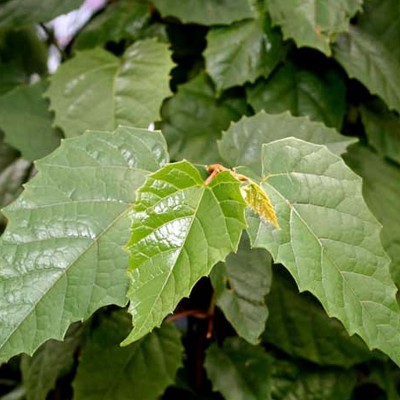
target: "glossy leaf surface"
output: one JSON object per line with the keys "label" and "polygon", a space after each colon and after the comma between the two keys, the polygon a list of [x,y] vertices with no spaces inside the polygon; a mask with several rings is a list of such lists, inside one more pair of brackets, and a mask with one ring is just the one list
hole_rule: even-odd
{"label": "glossy leaf surface", "polygon": [[271,142],[280,139],[291,136],[314,143],[327,145],[328,148],[336,154],[342,154],[346,149],[355,139],[340,135],[336,130],[327,127],[320,123],[310,121],[308,118],[300,117],[294,117],[287,113],[273,115],[262,112],[248,118],[244,117],[239,121],[231,126],[227,131],[223,133],[222,139],[218,145],[220,153],[223,159],[233,166],[237,165],[250,167],[254,172],[261,173],[261,148],[262,144]]}
{"label": "glossy leaf surface", "polygon": [[233,86],[240,85],[246,82],[253,82],[260,76],[267,77],[281,60],[285,53],[282,41],[281,35],[279,31],[271,29],[270,20],[266,18],[263,20],[246,20],[227,26],[211,28],[207,36],[207,41],[208,45],[204,54],[206,61],[206,67],[207,71],[215,83],[218,90],[222,90]]}
{"label": "glossy leaf surface", "polygon": [[107,318],[103,318],[100,324],[90,335],[90,339],[84,347],[74,383],[74,400],[91,400],[106,399],[123,400],[130,399],[153,400],[158,398],[170,384],[174,383],[176,371],[182,364],[183,348],[178,330],[171,324],[166,324],[151,333],[141,340],[125,348],[121,348],[119,344],[128,333],[130,329],[130,320],[127,314],[122,312],[116,312]]}
{"label": "glossy leaf surface", "polygon": [[129,222],[127,214],[135,198],[135,191],[143,182],[149,171],[154,171],[167,162],[165,142],[159,133],[139,129],[120,127],[114,134],[107,132],[90,132],[80,137],[64,141],[57,151],[36,163],[38,174],[26,186],[24,193],[4,211],[9,223],[0,243],[0,362],[20,352],[31,354],[41,343],[50,338],[61,339],[72,322],[89,317],[96,309],[108,304],[124,305],[127,286],[126,271],[127,255],[122,248],[129,236]]}
{"label": "glossy leaf surface", "polygon": [[269,196],[277,211],[280,231],[249,214],[249,232],[253,246],[266,248],[272,255],[275,261],[284,265],[291,273],[301,291],[310,291],[322,304],[329,316],[337,317],[351,334],[358,333],[371,348],[378,348],[390,356],[396,363],[400,364],[400,340],[397,333],[400,327],[400,311],[395,297],[396,289],[389,272],[389,260],[380,243],[380,225],[365,204],[361,191],[361,178],[353,173],[340,158],[329,151],[326,147],[308,143],[293,137],[263,145],[262,159],[263,163],[262,186]]}
{"label": "glossy leaf surface", "polygon": [[245,222],[244,215],[245,205],[239,189],[240,183],[228,172],[220,172],[209,185],[205,185],[204,178],[194,166],[186,161],[171,164],[150,175],[137,194],[137,199],[131,213],[132,219],[132,235],[127,247],[130,255],[129,277],[130,285],[128,295],[130,301],[129,310],[133,317],[134,329],[123,344],[128,344],[135,340],[139,339],[154,328],[160,325],[165,316],[174,311],[177,304],[183,297],[187,297],[195,283],[203,276],[207,276],[216,263],[223,260],[231,251],[236,251]]}
{"label": "glossy leaf surface", "polygon": [[153,122],[159,118],[159,111],[162,101],[170,95],[169,82],[169,74],[173,64],[171,60],[167,45],[150,39],[136,42],[125,51],[121,61],[113,55],[99,48],[80,52],[77,56],[64,63],[50,79],[51,83],[47,93],[51,103],[51,109],[55,111],[55,124],[63,129],[67,138],[82,134],[86,129],[114,129],[119,125],[129,125],[146,128]]}
{"label": "glossy leaf surface", "polygon": [[264,299],[270,288],[272,275],[271,266],[271,257],[264,249],[250,249],[249,242],[247,236],[243,236],[237,253],[229,255],[224,263],[221,263],[215,266],[211,274],[211,280],[215,291],[216,303],[221,309],[227,319],[231,324],[239,335],[251,344],[255,344],[259,342],[259,338],[265,327],[265,323],[268,316],[268,311]]}

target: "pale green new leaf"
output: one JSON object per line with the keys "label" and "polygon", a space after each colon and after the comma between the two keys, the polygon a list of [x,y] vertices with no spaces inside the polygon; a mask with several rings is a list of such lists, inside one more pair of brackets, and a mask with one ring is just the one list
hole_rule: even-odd
{"label": "pale green new leaf", "polygon": [[308,70],[299,68],[295,64],[288,62],[280,67],[270,76],[268,80],[260,79],[253,85],[246,89],[248,99],[249,103],[256,112],[263,110],[269,113],[281,113],[288,110],[295,116],[308,116],[311,120],[324,122],[328,126],[333,127],[340,130],[345,112],[345,85],[340,75],[333,69],[318,73]]}
{"label": "pale green new leaf", "polygon": [[260,76],[267,77],[282,59],[285,53],[280,32],[271,28],[269,19],[265,17],[263,20],[257,19],[248,20],[235,23],[226,27],[216,27],[211,29],[207,36],[207,47],[204,53],[206,61],[206,68],[208,73],[216,84],[216,88],[220,91],[233,86],[241,85],[246,82],[253,82]]}
{"label": "pale green new leaf", "polygon": [[46,95],[50,98],[51,109],[55,111],[55,124],[63,129],[67,138],[79,135],[88,129],[103,129],[112,130],[121,124],[147,128],[151,122],[159,119],[159,110],[163,100],[171,94],[169,87],[169,74],[173,64],[166,44],[159,43],[155,40],[149,39],[136,42],[126,50],[121,60],[110,53],[99,48],[79,52],[75,57],[61,65],[57,71],[50,79],[51,83]]}
{"label": "pale green new leaf", "polygon": [[346,166],[341,158],[330,152],[326,147],[308,143],[292,137],[263,145],[262,156],[262,186],[270,198],[278,216],[280,231],[262,222],[255,216],[249,215],[249,232],[253,246],[265,248],[271,253],[275,261],[284,265],[291,273],[301,291],[310,291],[322,304],[328,315],[339,319],[351,335],[357,333],[371,348],[379,348],[400,365],[400,310],[395,298],[396,288],[389,273],[389,260],[380,242],[380,225],[365,204],[361,191],[361,179]]}
{"label": "pale green new leaf", "polygon": [[162,108],[162,130],[168,142],[171,158],[177,160],[184,158],[192,162],[207,164],[220,161],[216,141],[220,138],[222,130],[227,129],[231,121],[235,121],[248,111],[245,99],[236,97],[228,97],[216,98],[214,87],[207,75],[201,74],[194,79],[178,87],[178,92],[170,99],[165,102]]}
{"label": "pale green new leaf", "polygon": [[68,13],[68,12],[78,8],[84,0],[70,0],[66,1],[54,0],[10,0],[0,6],[0,27],[5,26],[10,26],[14,27],[34,23],[45,22],[49,21],[59,15]]}
{"label": "pale green new leaf", "polygon": [[244,235],[241,240],[237,254],[230,254],[224,263],[219,264],[214,267],[211,274],[211,280],[215,291],[216,303],[221,309],[228,320],[240,336],[250,343],[255,344],[259,343],[259,338],[265,327],[265,323],[268,316],[268,311],[264,299],[270,288],[272,275],[271,266],[271,257],[264,249],[251,249],[249,245],[248,238]]}
{"label": "pale green new leaf", "polygon": [[263,338],[267,342],[286,352],[290,356],[301,358],[322,365],[343,367],[348,368],[354,365],[379,357],[379,353],[370,351],[362,341],[356,336],[350,337],[343,327],[336,319],[330,318],[318,303],[308,294],[299,294],[297,289],[289,277],[278,269],[274,271],[272,288],[267,298],[269,314]]}
{"label": "pale green new leaf", "polygon": [[357,12],[361,10],[362,0],[337,0],[333,1],[309,0],[268,0],[267,3],[268,10],[272,18],[273,23],[279,25],[283,32],[285,39],[289,38],[293,38],[299,48],[304,46],[316,48],[329,56],[331,52],[330,45],[334,40],[337,34],[348,30],[349,21]]}
{"label": "pale green new leaf", "polygon": [[353,170],[363,178],[363,194],[368,205],[383,226],[381,234],[382,244],[392,260],[391,268],[392,276],[399,287],[400,285],[400,228],[398,217],[400,214],[400,172],[397,166],[384,160],[366,147],[358,145],[349,147],[349,153],[345,155],[345,160]]}
{"label": "pale green new leaf", "polygon": [[[61,133],[52,127],[53,117],[48,108],[48,101],[42,96],[47,85],[43,80],[32,85],[20,86],[0,97],[0,128],[4,129],[6,142],[19,150],[24,158],[28,160],[35,160],[43,157],[51,152],[59,145],[60,141]],[[21,121],[25,121],[30,123],[21,123]]]}
{"label": "pale green new leaf", "polygon": [[271,399],[271,358],[261,346],[252,346],[238,338],[229,338],[224,341],[223,347],[219,347],[213,343],[206,352],[205,367],[208,377],[212,383],[213,391],[220,391],[226,400],[250,400]]}
{"label": "pale green new leaf", "polygon": [[218,144],[219,150],[222,158],[232,166],[247,166],[257,173],[261,173],[261,144],[268,143],[280,139],[291,136],[314,143],[327,145],[330,150],[336,154],[341,154],[345,152],[347,147],[356,141],[356,139],[340,135],[336,130],[327,127],[323,124],[318,122],[313,122],[304,117],[294,117],[287,112],[280,114],[272,115],[262,111],[251,117],[244,117],[236,123],[231,125],[229,129],[223,133],[222,139]]}
{"label": "pale green new leaf", "polygon": [[9,222],[0,242],[0,362],[22,352],[32,354],[39,345],[50,338],[61,339],[72,322],[89,317],[96,309],[108,304],[124,305],[126,301],[127,280],[126,276],[127,254],[122,248],[129,236],[129,220],[127,215],[135,197],[135,190],[144,182],[145,176],[167,162],[165,142],[160,134],[140,129],[120,127],[115,133],[103,132],[89,132],[80,137],[64,141],[57,150],[37,163],[38,174],[27,184],[24,192],[16,201],[4,210]]}
{"label": "pale green new leaf", "polygon": [[171,16],[176,17],[184,23],[195,23],[207,25],[211,25],[230,24],[236,21],[254,17],[254,10],[252,9],[250,0],[168,0],[152,0],[152,2],[164,17]]}
{"label": "pale green new leaf", "polygon": [[161,324],[165,316],[173,311],[180,300],[188,296],[195,283],[202,277],[208,275],[215,264],[223,260],[231,251],[236,251],[242,231],[246,225],[244,216],[245,204],[241,195],[239,181],[228,172],[221,172],[206,186],[200,172],[186,160],[178,163],[168,165],[150,175],[137,193],[137,199],[132,210],[132,235],[127,247],[130,255],[129,272],[130,285],[128,295],[130,302],[129,311],[132,315],[134,328],[123,344],[128,344],[140,338],[153,329]]}
{"label": "pale green new leaf", "polygon": [[81,357],[76,376],[73,384],[75,400],[95,400],[102,399],[125,400],[129,399],[152,400],[158,399],[165,389],[174,382],[177,369],[182,366],[183,347],[178,330],[171,324],[165,324],[159,329],[155,330],[141,340],[125,348],[121,348],[120,341],[129,333],[131,325],[128,314],[121,312],[116,312],[110,316],[102,319],[98,327],[92,332],[86,345],[82,348]]}

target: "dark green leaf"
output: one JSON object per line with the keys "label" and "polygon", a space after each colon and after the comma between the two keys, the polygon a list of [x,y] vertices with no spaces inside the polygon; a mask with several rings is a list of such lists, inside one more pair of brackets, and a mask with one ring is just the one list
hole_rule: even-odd
{"label": "dark green leaf", "polygon": [[0,96],[1,96],[18,86],[24,82],[25,78],[24,74],[12,63],[6,64],[0,64]]}
{"label": "dark green leaf", "polygon": [[165,143],[161,134],[139,129],[120,127],[115,133],[103,132],[89,132],[80,137],[64,141],[54,153],[37,162],[38,173],[26,186],[25,190],[18,200],[4,210],[9,222],[0,244],[0,362],[23,351],[31,355],[39,345],[50,338],[61,339],[72,322],[87,318],[97,309],[108,304],[124,305],[126,301],[127,280],[126,276],[127,254],[122,248],[129,236],[129,221],[127,215],[135,197],[135,191],[143,182],[148,172],[156,170],[167,161]]}
{"label": "dark green leaf", "polygon": [[299,294],[297,289],[287,276],[278,270],[274,271],[272,288],[267,300],[269,315],[263,339],[294,357],[299,357],[321,365],[341,366],[346,368],[373,358],[377,358],[379,353],[371,353],[363,342],[355,336],[350,337],[338,321],[328,317],[320,305],[310,296],[306,294]]}
{"label": "dark green leaf", "polygon": [[127,247],[130,254],[129,276],[130,284],[128,295],[130,302],[129,311],[132,315],[134,328],[123,344],[128,344],[140,338],[157,326],[161,324],[165,316],[173,311],[180,300],[189,295],[194,284],[203,276],[207,276],[216,263],[223,260],[231,251],[236,251],[242,231],[245,226],[244,212],[245,206],[240,190],[240,183],[228,172],[220,172],[207,186],[200,173],[194,166],[186,161],[168,165],[150,175],[137,194],[137,198],[132,213],[132,235]]}
{"label": "dark green leaf", "polygon": [[231,122],[238,119],[248,111],[245,99],[236,97],[229,97],[216,99],[214,88],[207,75],[201,74],[191,81],[180,86],[177,94],[165,102],[162,109],[162,130],[166,137],[172,159],[180,159],[185,158],[196,163],[215,163],[220,160],[216,141],[221,137],[221,131],[227,128]]}
{"label": "dark green leaf", "polygon": [[226,400],[250,400],[271,399],[271,359],[261,346],[252,346],[238,338],[225,339],[222,349],[215,344],[211,345],[206,354],[205,366],[208,376],[212,383],[214,391],[220,391]]}
{"label": "dark green leaf", "polygon": [[187,0],[183,1],[179,0],[168,0],[168,3],[164,0],[152,0],[153,3],[163,16],[173,16],[178,18],[185,23],[197,23],[206,25],[229,24],[236,21],[248,18],[252,18],[254,13],[249,0]]}
{"label": "dark green leaf", "polygon": [[348,146],[356,141],[356,139],[347,137],[340,135],[337,131],[317,122],[311,122],[308,118],[302,117],[293,117],[288,112],[276,115],[270,115],[262,111],[256,115],[248,118],[244,117],[237,123],[232,125],[227,131],[223,133],[222,139],[218,144],[220,153],[223,159],[233,166],[239,165],[243,166],[247,166],[257,173],[261,173],[261,144],[270,142],[287,137],[294,136],[300,139],[319,144],[325,144],[330,150],[336,154],[340,154],[344,152]]}
{"label": "dark green leaf", "polygon": [[169,385],[174,382],[176,372],[182,363],[183,348],[178,330],[171,324],[166,324],[151,333],[141,340],[125,348],[121,348],[119,344],[124,337],[128,334],[131,326],[127,313],[117,312],[102,320],[100,324],[92,333],[86,345],[83,349],[74,384],[74,399],[93,400],[103,399],[124,400],[130,399],[151,400],[157,399]]}
{"label": "dark green leaf", "polygon": [[216,27],[211,29],[207,36],[208,45],[205,51],[206,65],[207,71],[215,83],[218,90],[223,90],[232,86],[241,85],[246,82],[253,82],[260,76],[267,77],[274,69],[284,56],[285,50],[283,46],[281,35],[278,30],[272,30],[269,19],[264,17],[264,20],[249,20],[238,22],[226,27]]}
{"label": "dark green leaf", "polygon": [[396,288],[389,274],[389,260],[380,242],[380,225],[365,204],[361,191],[361,179],[346,166],[341,158],[330,152],[326,147],[309,143],[293,138],[276,141],[263,146],[262,156],[263,166],[261,185],[270,198],[278,217],[280,230],[262,222],[255,216],[249,215],[249,232],[253,246],[266,248],[278,263],[282,263],[290,272],[295,279],[300,291],[309,291],[316,296],[330,316],[338,318],[344,325],[350,334],[357,333],[372,348],[378,348],[390,356],[396,363],[400,365],[400,338],[398,334],[400,327],[400,310],[395,298]]}
{"label": "dark green leaf", "polygon": [[345,112],[345,86],[343,81],[337,72],[332,69],[320,74],[308,70],[302,69],[291,63],[286,63],[270,76],[268,80],[258,80],[255,85],[247,88],[248,101],[256,112],[263,110],[269,113],[279,113],[289,110],[294,116],[307,116],[312,120],[324,122],[328,126],[333,127],[340,130]]}
{"label": "dark green leaf", "polygon": [[228,255],[225,263],[218,264],[213,269],[211,276],[212,283],[214,287],[216,299],[216,303],[221,309],[228,320],[235,329],[239,335],[250,343],[255,344],[259,342],[259,338],[265,327],[265,322],[268,316],[268,311],[264,299],[270,288],[272,272],[271,269],[271,257],[264,249],[252,249],[250,248],[247,236],[243,236],[237,253]]}
{"label": "dark green leaf", "polygon": [[[21,152],[23,157],[28,160],[35,160],[43,157],[51,152],[59,145],[61,133],[53,128],[53,119],[52,115],[48,109],[48,102],[43,96],[47,84],[43,81],[39,82],[28,86],[20,86],[0,97],[0,128],[4,129],[6,142],[13,146]],[[25,122],[21,124],[21,120]]]}

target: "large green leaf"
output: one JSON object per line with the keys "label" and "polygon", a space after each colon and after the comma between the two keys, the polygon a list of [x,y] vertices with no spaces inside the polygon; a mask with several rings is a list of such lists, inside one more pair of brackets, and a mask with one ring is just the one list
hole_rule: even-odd
{"label": "large green leaf", "polygon": [[0,243],[0,362],[20,352],[32,353],[41,343],[50,338],[61,339],[72,322],[89,317],[99,307],[109,304],[125,305],[127,284],[126,272],[127,256],[122,247],[129,237],[129,221],[127,215],[135,196],[134,192],[143,182],[148,172],[156,170],[167,161],[165,142],[160,134],[139,129],[121,127],[113,134],[106,132],[90,132],[80,137],[64,141],[56,151],[37,163],[38,174],[27,184],[24,192],[18,200],[4,210],[9,223]]}
{"label": "large green leaf", "polygon": [[207,71],[214,81],[218,90],[222,90],[233,86],[240,85],[246,82],[253,82],[260,76],[267,77],[282,59],[285,53],[280,32],[272,29],[268,17],[263,20],[256,19],[241,21],[226,27],[216,27],[211,29],[207,36],[208,45],[205,51],[206,65]]}
{"label": "large green leaf", "polygon": [[[42,96],[47,85],[43,80],[32,85],[26,86],[20,86],[0,97],[0,128],[4,129],[6,142],[13,146],[21,152],[23,157],[28,160],[35,160],[43,157],[51,152],[59,145],[61,133],[52,127],[53,121],[53,117],[48,108],[48,101]],[[21,120],[29,123],[21,123]]]}
{"label": "large green leaf", "polygon": [[216,163],[220,160],[216,141],[221,135],[221,131],[227,128],[231,122],[237,120],[247,111],[246,99],[235,97],[223,97],[216,100],[214,88],[207,75],[201,74],[188,83],[179,86],[177,94],[165,102],[162,108],[162,130],[166,137],[172,159],[180,160],[184,158],[197,163]]}
{"label": "large green leaf", "polygon": [[170,0],[167,2],[164,0],[152,0],[152,2],[163,16],[173,16],[178,18],[185,23],[197,23],[207,25],[226,24],[230,24],[235,21],[253,17],[253,11],[250,0],[187,0],[183,1],[179,0]]}
{"label": "large green leaf", "polygon": [[340,135],[336,130],[327,127],[321,123],[311,121],[307,118],[303,117],[293,117],[287,112],[282,114],[270,115],[262,111],[254,116],[248,118],[244,117],[238,122],[232,125],[227,131],[223,133],[222,139],[219,143],[219,150],[223,159],[233,166],[237,165],[250,167],[254,172],[261,173],[261,144],[268,143],[280,139],[291,136],[314,143],[327,145],[328,148],[336,154],[342,154],[351,143],[354,143],[355,139]]}
{"label": "large green leaf", "polygon": [[154,40],[145,40],[136,42],[126,50],[121,61],[113,55],[99,48],[80,52],[77,56],[61,65],[57,71],[50,79],[51,83],[47,93],[51,103],[51,107],[55,112],[55,124],[63,129],[67,138],[82,134],[86,129],[114,129],[119,125],[130,125],[147,128],[149,124],[159,118],[159,111],[162,101],[171,93],[169,87],[169,74],[173,64],[166,44],[159,43]]}
{"label": "large green leaf", "polygon": [[120,342],[129,332],[131,326],[128,314],[120,312],[116,312],[101,321],[100,325],[92,332],[87,343],[83,348],[74,384],[74,399],[93,400],[104,399],[125,400],[129,399],[152,400],[159,398],[166,388],[174,382],[176,372],[182,363],[183,348],[178,330],[171,324],[166,324],[151,333],[141,340],[125,348],[120,347]]}
{"label": "large green leaf", "polygon": [[230,338],[225,341],[222,349],[215,344],[210,346],[206,353],[205,366],[208,376],[212,383],[213,389],[222,393],[226,400],[250,400],[271,399],[271,376],[270,371],[271,363],[271,359],[262,347],[258,346],[252,346],[238,338]]}
{"label": "large green leaf", "polygon": [[228,320],[235,329],[239,335],[250,343],[255,344],[259,342],[259,338],[265,327],[265,323],[268,316],[268,311],[264,299],[270,288],[272,275],[271,266],[271,257],[264,249],[250,249],[248,238],[244,235],[241,240],[237,254],[230,254],[224,263],[220,263],[213,268],[211,275],[211,280],[215,291],[216,303],[221,309]]}
{"label": "large green leaf", "polygon": [[23,73],[17,67],[14,63],[10,63],[4,64],[0,63],[0,96],[2,96],[19,85],[24,83],[25,77]]}
{"label": "large green leaf", "polygon": [[66,1],[54,0],[46,0],[45,2],[41,0],[11,0],[0,6],[0,27],[5,26],[10,26],[15,27],[20,25],[24,25],[32,23],[46,22],[54,18],[59,15],[64,14],[78,8],[81,4],[83,0],[70,0]]}
{"label": "large green leaf", "polygon": [[361,191],[361,179],[346,166],[341,158],[330,152],[326,147],[308,143],[292,137],[263,145],[262,154],[263,168],[261,185],[270,198],[278,217],[280,229],[264,223],[253,215],[249,215],[249,231],[253,246],[265,248],[271,253],[276,262],[282,263],[291,273],[301,291],[309,291],[316,296],[330,316],[338,318],[344,325],[350,334],[356,333],[363,338],[370,348],[378,348],[390,356],[396,363],[400,365],[400,310],[395,298],[396,288],[389,273],[389,260],[380,242],[380,225],[365,204]]}
{"label": "large green leaf", "polygon": [[274,270],[272,289],[267,299],[269,314],[264,334],[263,339],[294,357],[299,357],[309,361],[323,365],[347,367],[378,357],[379,353],[369,351],[363,342],[356,336],[350,337],[338,321],[328,317],[320,305],[310,296],[306,294],[299,294],[297,289],[291,280],[279,270]]}
{"label": "large green leaf", "polygon": [[310,0],[267,0],[268,10],[270,12],[273,22],[281,27],[285,38],[291,38],[295,40],[296,44],[300,47],[306,46],[315,48],[323,52],[330,56],[330,43],[334,40],[337,33],[347,31],[350,18],[356,14],[361,8],[362,0],[338,0],[332,1]]}
{"label": "large green leaf", "polygon": [[127,247],[130,254],[129,276],[130,284],[128,295],[130,302],[129,311],[132,315],[134,328],[123,344],[128,344],[140,338],[157,326],[161,324],[165,316],[173,311],[180,300],[189,295],[194,284],[203,276],[207,276],[216,263],[223,260],[231,251],[236,251],[245,222],[244,216],[245,204],[239,189],[240,183],[228,172],[220,172],[207,186],[200,172],[194,166],[186,161],[168,165],[150,175],[137,193],[137,198],[132,213],[132,235]]}
{"label": "large green leaf", "polygon": [[264,110],[269,113],[279,113],[289,110],[294,116],[307,116],[312,120],[324,122],[328,126],[333,127],[340,130],[345,112],[345,86],[341,77],[336,71],[332,69],[319,73],[297,67],[295,64],[288,62],[280,67],[277,71],[272,74],[268,80],[260,79],[255,84],[247,88],[247,94],[249,103],[253,108],[257,112]]}
{"label": "large green leaf", "polygon": [[400,197],[400,172],[399,168],[378,156],[366,147],[359,145],[357,146],[350,146],[348,155],[346,154],[345,159],[352,169],[363,178],[363,194],[368,205],[382,224],[383,228],[381,235],[382,243],[392,260],[391,268],[393,277],[398,286],[400,286],[400,227],[398,221],[398,217],[400,214],[400,205],[399,201]]}
{"label": "large green leaf", "polygon": [[390,112],[381,101],[375,101],[361,107],[361,116],[368,139],[369,144],[379,153],[383,156],[387,157],[400,164],[400,117],[394,112]]}

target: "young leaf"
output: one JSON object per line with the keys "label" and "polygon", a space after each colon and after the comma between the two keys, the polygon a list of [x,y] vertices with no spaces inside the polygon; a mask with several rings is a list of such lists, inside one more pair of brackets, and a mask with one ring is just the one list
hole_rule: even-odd
{"label": "young leaf", "polygon": [[98,48],[81,52],[75,57],[61,65],[57,71],[50,79],[51,84],[47,92],[52,108],[55,112],[55,124],[63,129],[67,138],[82,134],[86,129],[114,129],[119,125],[130,125],[147,128],[149,124],[159,118],[159,111],[162,101],[171,94],[169,87],[169,74],[173,64],[166,44],[159,43],[154,40],[150,39],[136,42],[126,50],[121,61],[110,53]]}
{"label": "young leaf", "polygon": [[253,10],[248,0],[203,0],[200,2],[197,0],[170,0],[166,2],[163,0],[153,0],[151,1],[163,16],[173,16],[178,18],[184,23],[195,23],[207,25],[211,25],[230,24],[235,21],[253,17]]}
{"label": "young leaf", "polygon": [[262,347],[258,346],[252,346],[238,338],[230,338],[225,340],[223,347],[221,348],[214,344],[210,346],[206,353],[205,366],[207,374],[212,383],[214,391],[220,391],[226,400],[250,400],[271,399],[271,376],[270,371],[271,363],[271,359]]}
{"label": "young leaf", "polygon": [[128,334],[131,326],[128,315],[121,312],[115,312],[109,317],[102,320],[100,324],[92,333],[83,349],[74,384],[74,400],[94,400],[103,399],[124,400],[131,399],[152,400],[157,399],[174,380],[177,369],[182,365],[183,348],[178,330],[171,324],[166,324],[151,333],[141,340],[125,348],[121,348],[119,344],[124,337]]}
{"label": "young leaf", "polygon": [[130,254],[129,276],[130,284],[128,295],[130,301],[129,310],[133,317],[134,329],[123,344],[128,344],[140,338],[153,329],[161,324],[165,316],[173,311],[180,300],[189,295],[194,284],[203,276],[207,276],[216,263],[223,260],[231,251],[236,251],[245,222],[244,215],[245,205],[240,192],[240,182],[227,171],[221,172],[206,186],[200,173],[194,166],[186,161],[168,165],[149,176],[145,183],[137,193],[137,198],[132,213],[132,235],[127,247]]}
{"label": "young leaf", "polygon": [[293,117],[287,112],[282,114],[272,115],[262,111],[251,117],[244,117],[236,123],[231,125],[229,129],[223,133],[222,139],[218,144],[219,150],[223,159],[233,166],[237,165],[250,167],[255,173],[261,173],[261,154],[260,150],[263,143],[267,143],[290,136],[294,136],[300,139],[319,144],[326,144],[329,149],[336,154],[342,154],[350,144],[358,140],[340,135],[336,130],[326,127],[323,123],[311,122],[308,118],[302,117]]}
{"label": "young leaf", "polygon": [[263,110],[269,113],[281,113],[288,110],[295,116],[308,116],[311,120],[324,122],[328,126],[338,129],[342,128],[341,127],[345,112],[345,87],[344,82],[340,75],[333,69],[329,69],[318,74],[315,72],[297,67],[294,63],[287,62],[272,73],[268,80],[260,79],[246,90],[249,103],[256,112]]}
{"label": "young leaf", "polygon": [[189,82],[179,86],[177,94],[165,102],[162,108],[162,130],[168,142],[171,159],[187,159],[193,162],[206,164],[218,162],[219,158],[216,141],[220,136],[222,130],[227,128],[231,122],[238,119],[248,111],[245,99],[236,97],[232,97],[216,99],[213,85],[206,74],[201,74]]}
{"label": "young leaf", "polygon": [[246,82],[253,82],[260,76],[267,77],[282,59],[285,53],[280,32],[272,29],[268,17],[263,20],[247,20],[236,23],[226,27],[225,26],[212,28],[207,35],[207,39],[208,45],[204,54],[206,61],[206,67],[207,71],[215,83],[218,91],[234,86],[241,85]]}
{"label": "young leaf", "polygon": [[[43,157],[51,152],[59,145],[60,141],[61,133],[53,128],[53,117],[48,108],[48,101],[42,97],[47,84],[43,81],[39,82],[28,86],[20,86],[0,97],[0,127],[5,131],[5,141],[20,151],[25,159],[32,161]],[[29,124],[21,124],[21,119],[25,121],[29,121]]]}
{"label": "young leaf", "polygon": [[396,289],[389,272],[389,260],[380,243],[380,225],[365,204],[361,191],[361,178],[353,173],[340,158],[332,153],[324,146],[315,145],[295,138],[289,138],[263,145],[262,156],[263,166],[261,186],[267,193],[275,207],[280,225],[280,231],[260,221],[258,217],[249,215],[249,233],[253,246],[266,248],[277,262],[281,263],[290,271],[301,291],[308,290],[317,297],[329,315],[338,318],[351,334],[357,333],[372,348],[378,348],[390,356],[396,363],[400,365],[400,338],[398,334],[400,327],[400,311],[395,297]]}
{"label": "young leaf", "polygon": [[18,200],[4,210],[9,222],[0,242],[0,362],[23,351],[31,355],[39,345],[49,338],[61,339],[72,322],[89,317],[96,309],[108,304],[125,305],[127,284],[126,273],[127,255],[122,248],[129,236],[129,223],[127,214],[135,198],[135,190],[143,183],[145,176],[167,162],[165,142],[160,134],[140,129],[119,127],[114,134],[107,132],[89,132],[80,137],[64,141],[56,151],[37,163],[38,174],[27,184],[25,190]]}
{"label": "young leaf", "polygon": [[250,343],[255,344],[259,343],[259,338],[265,327],[265,322],[268,316],[268,311],[264,299],[270,288],[272,275],[271,266],[271,257],[264,249],[251,249],[249,245],[247,235],[243,235],[237,253],[228,255],[225,263],[217,264],[213,269],[211,275],[211,280],[215,291],[216,303],[221,309],[228,320],[240,336]]}
{"label": "young leaf", "polygon": [[283,32],[285,39],[290,38],[294,39],[298,47],[306,46],[315,48],[321,51],[327,55],[330,55],[330,43],[334,40],[337,33],[348,31],[349,21],[357,12],[361,10],[362,0],[340,0],[330,1],[308,0],[268,0],[268,10],[272,18],[274,24],[279,25]]}

